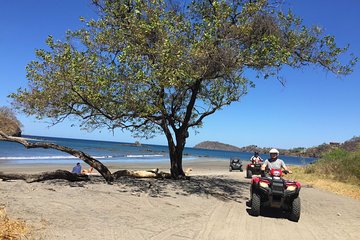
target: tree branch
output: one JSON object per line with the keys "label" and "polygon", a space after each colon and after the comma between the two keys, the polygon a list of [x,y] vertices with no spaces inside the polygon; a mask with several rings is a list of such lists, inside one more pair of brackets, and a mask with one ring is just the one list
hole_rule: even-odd
{"label": "tree branch", "polygon": [[24,147],[29,149],[32,148],[43,148],[47,149],[50,148],[65,152],[76,157],[77,157],[82,160],[89,165],[97,170],[104,178],[108,183],[113,182],[113,177],[111,173],[105,165],[104,165],[99,161],[87,154],[81,151],[70,148],[52,143],[37,142],[33,143],[29,142],[23,138],[13,137],[7,135],[1,131],[0,132],[0,140],[19,143],[23,145]]}

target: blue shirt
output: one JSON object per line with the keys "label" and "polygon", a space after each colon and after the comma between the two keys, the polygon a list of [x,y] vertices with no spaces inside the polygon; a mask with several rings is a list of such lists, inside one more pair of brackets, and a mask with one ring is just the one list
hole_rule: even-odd
{"label": "blue shirt", "polygon": [[74,166],[72,170],[72,173],[75,173],[80,174],[81,172],[81,165],[80,164],[75,166]]}

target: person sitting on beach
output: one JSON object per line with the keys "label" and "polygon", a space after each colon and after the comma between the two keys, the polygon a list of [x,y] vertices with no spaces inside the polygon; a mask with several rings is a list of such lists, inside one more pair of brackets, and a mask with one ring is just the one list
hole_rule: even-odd
{"label": "person sitting on beach", "polygon": [[84,169],[80,172],[84,174],[89,173],[93,173],[93,166],[92,168],[91,166],[89,170],[85,169]]}
{"label": "person sitting on beach", "polygon": [[80,174],[81,172],[81,166],[79,162],[73,167],[72,172],[73,173]]}
{"label": "person sitting on beach", "polygon": [[260,157],[258,152],[254,152],[254,154],[250,159],[251,163],[259,163],[263,162],[263,159]]}
{"label": "person sitting on beach", "polygon": [[273,148],[273,149],[270,150],[270,158],[265,160],[262,166],[261,167],[261,171],[264,172],[266,168],[270,170],[271,169],[281,170],[283,169],[289,172],[290,173],[292,173],[292,171],[288,169],[289,168],[285,165],[284,161],[278,158],[279,152],[278,150]]}

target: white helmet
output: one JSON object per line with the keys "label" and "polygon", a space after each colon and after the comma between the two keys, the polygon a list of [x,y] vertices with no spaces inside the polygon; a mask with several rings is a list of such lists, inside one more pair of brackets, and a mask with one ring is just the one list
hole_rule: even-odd
{"label": "white helmet", "polygon": [[273,148],[269,151],[270,154],[274,153],[278,155],[279,155],[279,151],[277,149]]}

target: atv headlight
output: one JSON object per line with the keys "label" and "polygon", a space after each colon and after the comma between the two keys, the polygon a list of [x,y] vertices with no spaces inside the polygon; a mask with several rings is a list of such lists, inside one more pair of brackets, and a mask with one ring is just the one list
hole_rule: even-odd
{"label": "atv headlight", "polygon": [[268,187],[268,184],[264,182],[260,182],[260,186],[266,188]]}
{"label": "atv headlight", "polygon": [[292,191],[294,191],[296,188],[296,186],[290,185],[292,186],[288,186],[287,189],[287,190]]}

